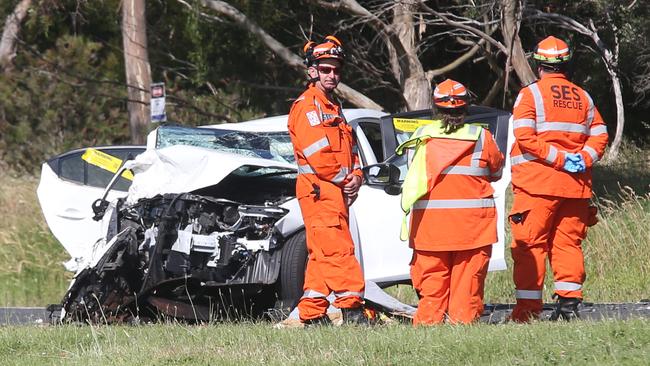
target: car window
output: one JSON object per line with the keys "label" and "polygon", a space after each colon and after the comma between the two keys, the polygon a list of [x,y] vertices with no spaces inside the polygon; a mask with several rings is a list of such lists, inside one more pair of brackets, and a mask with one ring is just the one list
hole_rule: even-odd
{"label": "car window", "polygon": [[[86,163],[87,175],[86,185],[95,187],[104,188],[109,184],[114,175],[114,173],[92,164]],[[119,159],[123,162],[128,159],[132,159],[144,150],[143,148],[124,149],[104,148],[99,150],[118,159]],[[123,191],[128,191],[132,181],[127,179],[123,176],[119,176],[113,188],[114,190]]]}
{"label": "car window", "polygon": [[[84,185],[101,188],[105,188],[113,177],[114,173],[98,166],[89,163],[82,158],[87,149],[83,149],[72,153],[65,154],[50,161],[50,164],[57,175],[63,179]],[[102,152],[108,154],[123,161],[128,158],[133,158],[140,153],[144,151],[144,147],[135,147],[131,148],[98,148]],[[120,191],[127,191],[132,181],[121,176],[116,182],[113,189]]]}
{"label": "car window", "polygon": [[[86,164],[88,178],[85,184],[89,186],[103,188],[107,186],[114,175],[113,173],[91,164]],[[124,183],[124,178],[120,177],[118,183],[114,187],[114,189],[121,190],[128,190],[128,186],[131,184],[126,183],[126,189],[124,189],[124,184],[118,184],[120,183]]]}
{"label": "car window", "polygon": [[290,163],[295,163],[293,147],[288,132],[253,132],[217,129],[183,127],[179,126],[163,126],[158,129],[156,148],[158,149],[176,145],[196,146],[239,155],[268,159]]}
{"label": "car window", "polygon": [[68,180],[84,184],[85,182],[85,167],[86,163],[81,158],[82,153],[80,152],[78,153],[72,154],[64,157],[59,160],[59,176],[67,180]]}
{"label": "car window", "polygon": [[384,161],[383,142],[381,130],[381,125],[376,122],[360,122],[359,125],[363,131],[378,162],[379,161]]}

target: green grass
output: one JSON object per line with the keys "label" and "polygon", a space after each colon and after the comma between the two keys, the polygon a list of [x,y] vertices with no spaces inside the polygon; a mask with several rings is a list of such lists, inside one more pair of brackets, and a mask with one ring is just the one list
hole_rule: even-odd
{"label": "green grass", "polygon": [[32,306],[59,303],[72,275],[66,273],[61,263],[68,258],[65,252],[58,242],[54,239],[46,225],[36,198],[37,178],[27,176],[13,177],[0,169],[0,306]]}
{"label": "green grass", "polygon": [[556,323],[537,323],[530,325],[507,325],[443,326],[432,328],[415,328],[398,324],[371,328],[275,329],[268,323],[246,323],[203,326],[161,325],[131,327],[123,326],[82,327],[68,326],[36,328],[32,327],[0,327],[0,364],[7,365],[64,364],[97,365],[217,365],[262,364],[283,365],[287,364],[340,365],[433,365],[440,364],[481,365],[514,364],[526,365],[547,364],[585,365],[600,364],[646,364],[650,357],[650,323],[646,320],[623,321]]}

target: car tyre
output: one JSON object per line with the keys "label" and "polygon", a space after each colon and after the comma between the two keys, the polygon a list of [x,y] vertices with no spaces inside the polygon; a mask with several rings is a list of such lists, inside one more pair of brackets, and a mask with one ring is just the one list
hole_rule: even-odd
{"label": "car tyre", "polygon": [[278,294],[278,300],[275,308],[287,314],[296,306],[303,293],[303,288],[305,276],[305,272],[308,256],[306,245],[306,235],[304,229],[290,237],[285,243],[282,250],[280,272],[278,284],[279,285]]}

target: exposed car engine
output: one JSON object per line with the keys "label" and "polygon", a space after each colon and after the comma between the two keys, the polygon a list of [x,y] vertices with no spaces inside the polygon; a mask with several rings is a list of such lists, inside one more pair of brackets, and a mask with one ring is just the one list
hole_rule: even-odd
{"label": "exposed car engine", "polygon": [[[160,195],[139,200],[136,204],[127,205],[123,199],[118,201],[114,209],[103,215],[108,227],[106,238],[95,245],[96,250],[106,250],[98,262],[78,273],[62,302],[64,320],[111,323],[163,316],[192,320],[209,320],[215,317],[237,317],[239,312],[247,316],[255,315],[272,306],[275,299],[273,285],[278,277],[283,238],[274,225],[290,211],[279,206],[293,198],[283,189],[292,190],[293,179],[283,179],[272,192],[249,192],[245,198],[250,204],[213,196],[232,197],[227,188],[238,180],[235,174],[222,185],[210,187],[200,192]],[[107,203],[94,204],[100,211],[108,207]],[[241,185],[232,192],[241,192]]]}

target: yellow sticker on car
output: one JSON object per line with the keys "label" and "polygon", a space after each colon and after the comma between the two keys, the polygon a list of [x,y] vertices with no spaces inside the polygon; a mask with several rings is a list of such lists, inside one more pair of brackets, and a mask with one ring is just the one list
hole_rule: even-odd
{"label": "yellow sticker on car", "polygon": [[[93,148],[88,148],[82,156],[83,160],[102,169],[106,170],[112,173],[116,173],[122,165],[122,160],[116,157]],[[130,170],[126,170],[120,175],[124,178],[133,181],[133,174]]]}
{"label": "yellow sticker on car", "polygon": [[433,122],[432,120],[415,119],[397,118],[393,118],[393,124],[396,129],[405,132],[414,132],[418,128],[425,125],[429,124]]}
{"label": "yellow sticker on car", "polygon": [[[415,119],[397,118],[393,118],[393,124],[396,129],[405,132],[415,132],[419,127],[431,124],[434,120],[422,119]],[[481,122],[471,122],[470,125],[477,125],[482,127],[489,130],[489,124]]]}

